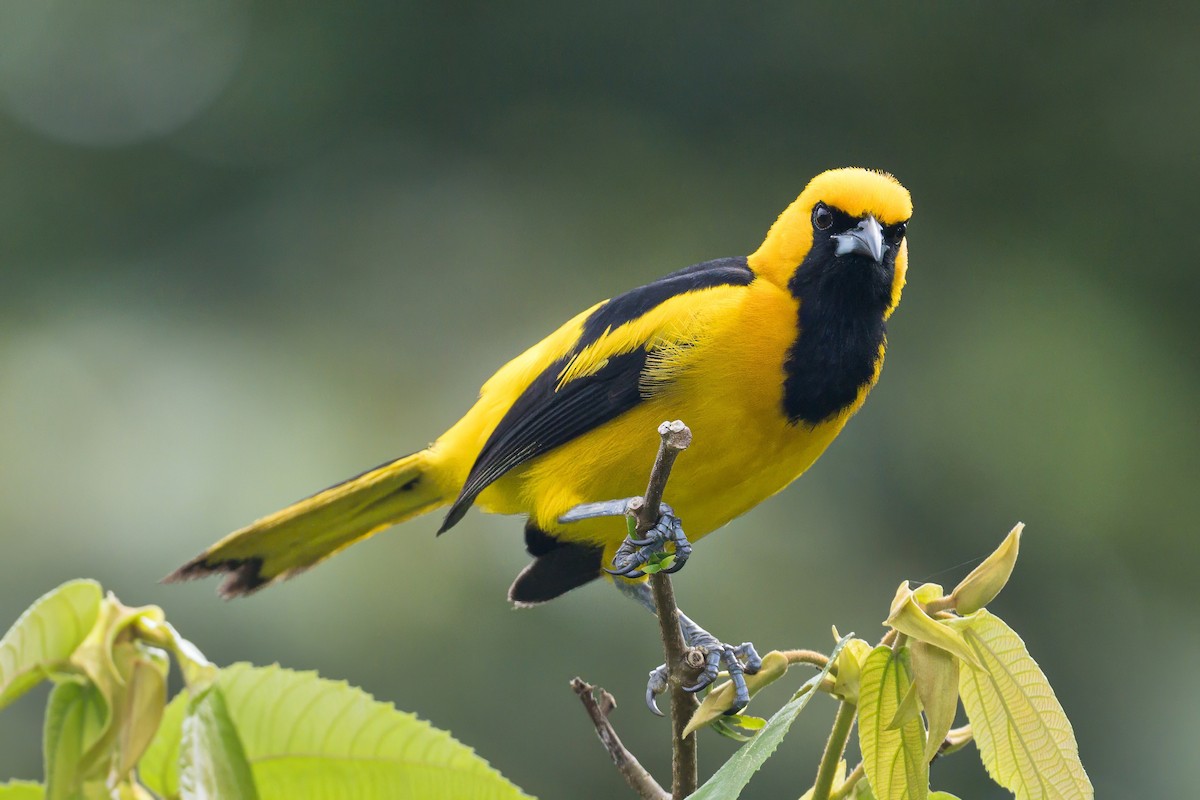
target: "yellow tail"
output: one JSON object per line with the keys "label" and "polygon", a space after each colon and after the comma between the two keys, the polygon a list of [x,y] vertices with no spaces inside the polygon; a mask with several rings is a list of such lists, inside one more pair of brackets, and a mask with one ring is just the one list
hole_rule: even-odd
{"label": "yellow tail", "polygon": [[437,508],[449,501],[432,478],[428,451],[421,451],[378,467],[308,497],[231,534],[164,579],[168,582],[206,576],[220,572],[229,573],[218,592],[224,597],[244,596],[276,581],[286,579],[382,529]]}

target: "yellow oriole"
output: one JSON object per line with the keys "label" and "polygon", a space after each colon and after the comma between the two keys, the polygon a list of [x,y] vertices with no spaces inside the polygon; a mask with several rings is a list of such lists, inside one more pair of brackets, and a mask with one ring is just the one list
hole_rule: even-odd
{"label": "yellow oriole", "polygon": [[599,518],[564,524],[559,517],[579,504],[640,494],[659,442],[650,433],[662,419],[683,419],[695,434],[694,444],[676,463],[666,497],[695,541],[776,493],[804,472],[836,437],[877,380],[885,352],[885,322],[901,297],[907,261],[906,228],[912,209],[909,194],[892,175],[849,167],[822,173],[784,210],[753,255],[699,263],[587,309],[494,373],[467,414],[426,449],[371,469],[236,531],[169,576],[169,580],[229,573],[219,591],[225,596],[244,595],[299,572],[384,528],[450,504],[441,531],[455,525],[473,504],[493,513],[527,514],[526,545],[534,560],[513,583],[509,598],[520,605],[545,601],[601,576],[627,535],[623,521]]}

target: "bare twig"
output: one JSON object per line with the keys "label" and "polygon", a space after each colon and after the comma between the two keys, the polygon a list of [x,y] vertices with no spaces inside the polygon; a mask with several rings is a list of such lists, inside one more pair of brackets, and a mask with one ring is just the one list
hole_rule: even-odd
{"label": "bare twig", "polygon": [[669,800],[670,795],[624,746],[607,717],[616,704],[611,694],[601,688],[595,687],[576,677],[571,682],[571,687],[579,697],[594,725],[600,739],[618,770],[643,800]]}
{"label": "bare twig", "polygon": [[[655,601],[671,690],[672,746],[672,798],[681,800],[694,792],[698,785],[697,738],[695,733],[682,736],[687,724],[698,705],[695,696],[683,689],[695,675],[694,666],[703,663],[703,657],[688,659],[688,651],[679,626],[678,608],[669,576],[661,572],[650,574],[649,580]],[[692,441],[691,431],[682,421],[663,422],[658,429],[661,439],[660,447],[650,476],[646,493],[640,504],[635,499],[629,511],[635,516],[637,535],[642,538],[658,521],[660,506],[667,481],[676,458]]]}

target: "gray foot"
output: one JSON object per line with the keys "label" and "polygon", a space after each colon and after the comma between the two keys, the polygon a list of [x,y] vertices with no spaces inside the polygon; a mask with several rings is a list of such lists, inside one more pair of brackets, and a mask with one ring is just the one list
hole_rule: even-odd
{"label": "gray foot", "polygon": [[[745,681],[745,674],[756,674],[761,667],[762,662],[753,645],[749,641],[736,646],[723,643],[699,626],[684,614],[680,613],[681,630],[688,645],[705,651],[705,666],[695,684],[683,688],[689,692],[699,692],[713,683],[722,667],[726,670],[734,687],[735,694],[734,703],[726,713],[730,715],[739,713],[749,702],[750,697]],[[661,665],[650,672],[646,693],[646,704],[653,713],[662,716],[655,699],[669,687],[667,665]]]}
{"label": "gray foot", "polygon": [[[614,556],[612,569],[605,568],[609,574],[635,579],[642,577],[646,574],[641,568],[657,555],[668,552],[667,545],[673,545],[674,562],[662,572],[669,574],[680,571],[692,553],[692,546],[685,534],[680,520],[669,505],[662,503],[659,508],[659,518],[654,527],[647,531],[644,538],[627,537]],[[629,511],[631,502],[637,498],[583,504],[575,507],[559,518],[561,523],[568,523],[586,519],[607,516],[625,516]]]}

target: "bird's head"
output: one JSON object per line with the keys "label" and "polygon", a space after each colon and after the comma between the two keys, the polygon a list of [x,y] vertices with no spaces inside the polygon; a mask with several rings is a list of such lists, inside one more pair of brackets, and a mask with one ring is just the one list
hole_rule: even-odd
{"label": "bird's head", "polygon": [[865,282],[878,283],[888,293],[887,312],[898,303],[905,278],[907,259],[906,225],[912,213],[912,203],[908,192],[891,174],[859,168],[843,168],[828,171],[816,176],[771,227],[762,245],[749,258],[749,265],[759,276],[787,288],[794,278],[805,278],[804,272],[837,274],[849,281],[860,275]]}

